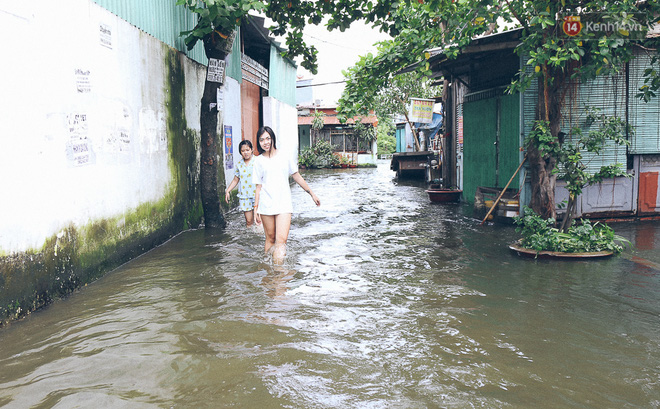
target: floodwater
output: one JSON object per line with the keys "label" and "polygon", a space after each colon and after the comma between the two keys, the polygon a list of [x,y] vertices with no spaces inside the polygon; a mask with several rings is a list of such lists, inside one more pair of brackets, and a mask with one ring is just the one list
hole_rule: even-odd
{"label": "floodwater", "polygon": [[263,236],[245,229],[242,214],[232,211],[225,232],[189,231],[112,272],[69,297],[0,331],[0,406],[8,408],[625,408],[660,408],[660,223],[613,223],[616,231],[637,247],[614,259],[571,262],[520,259],[505,247],[518,237],[512,226],[480,226],[467,206],[431,204],[421,184],[396,180],[385,161],[378,168],[308,172],[304,175],[323,203],[319,209],[298,186],[294,186],[294,214],[286,266],[274,267],[262,258]]}

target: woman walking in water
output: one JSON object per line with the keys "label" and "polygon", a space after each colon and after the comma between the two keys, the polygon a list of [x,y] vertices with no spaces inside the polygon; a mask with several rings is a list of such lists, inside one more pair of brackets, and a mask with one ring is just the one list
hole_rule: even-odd
{"label": "woman walking in water", "polygon": [[272,253],[273,264],[283,264],[286,253],[286,243],[288,239],[293,209],[289,180],[289,176],[309,194],[316,205],[320,207],[320,200],[312,191],[298,171],[297,163],[292,156],[286,154],[276,148],[276,137],[274,132],[270,127],[266,126],[259,129],[257,133],[257,149],[260,155],[255,158],[253,180],[256,186],[255,200],[256,224],[263,223],[265,238],[265,254]]}

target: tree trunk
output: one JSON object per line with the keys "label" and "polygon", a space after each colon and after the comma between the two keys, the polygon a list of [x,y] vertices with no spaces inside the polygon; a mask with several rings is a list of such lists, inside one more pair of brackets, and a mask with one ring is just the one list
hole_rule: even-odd
{"label": "tree trunk", "polygon": [[[200,179],[201,197],[204,216],[205,228],[223,228],[226,224],[224,217],[220,209],[220,202],[218,192],[218,137],[217,133],[218,123],[217,91],[220,84],[206,80],[200,109],[201,142],[200,157]],[[203,40],[207,58],[224,60],[227,54],[219,49],[215,33],[213,33]]]}
{"label": "tree trunk", "polygon": [[218,191],[218,148],[217,140],[218,110],[216,105],[211,109],[211,104],[216,103],[218,83],[206,81],[202,98],[201,103],[200,123],[201,127],[200,172],[200,183],[202,204],[204,215],[205,228],[217,228],[225,226],[225,221],[220,209],[220,205]]}
{"label": "tree trunk", "polygon": [[530,146],[527,153],[530,165],[530,171],[531,195],[530,206],[535,213],[544,219],[552,218],[556,218],[555,205],[555,185],[556,177],[551,173],[554,166],[554,160],[545,160],[540,154],[536,146]]}
{"label": "tree trunk", "polygon": [[[555,196],[556,177],[553,173],[556,163],[556,159],[542,156],[536,146],[528,146],[528,153],[530,168],[530,179],[532,194],[530,206],[536,214],[545,219],[552,218],[556,219]],[[556,75],[544,66],[544,75],[539,83],[539,91],[537,119],[548,121],[551,135],[559,141],[558,137],[561,121],[561,104],[559,92],[562,82],[562,75]]]}

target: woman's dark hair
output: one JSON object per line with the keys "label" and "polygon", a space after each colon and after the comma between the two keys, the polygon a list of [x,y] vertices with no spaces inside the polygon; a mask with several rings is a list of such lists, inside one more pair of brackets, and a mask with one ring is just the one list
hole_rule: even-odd
{"label": "woman's dark hair", "polygon": [[259,153],[259,154],[263,154],[265,152],[262,148],[259,142],[259,139],[262,134],[267,133],[270,135],[271,139],[271,149],[277,149],[276,146],[276,137],[274,132],[270,127],[266,126],[259,128],[256,135],[257,137],[257,149]]}
{"label": "woman's dark hair", "polygon": [[252,151],[253,149],[253,147],[251,141],[247,140],[242,140],[239,144],[239,153],[241,150],[242,146],[247,145]]}

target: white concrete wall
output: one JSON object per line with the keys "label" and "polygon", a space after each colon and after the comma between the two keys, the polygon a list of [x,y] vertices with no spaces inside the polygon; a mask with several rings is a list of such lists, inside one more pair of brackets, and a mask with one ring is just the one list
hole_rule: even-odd
{"label": "white concrete wall", "polygon": [[[227,76],[223,87],[224,105],[223,126],[230,126],[232,130],[232,157],[223,156],[223,161],[225,168],[225,186],[229,185],[234,176],[234,171],[241,158],[238,146],[241,141],[241,96],[240,83],[236,80]],[[223,135],[223,139],[219,142],[224,153],[224,130],[218,135]],[[224,193],[221,192],[221,196],[224,197]]]}
{"label": "white concrete wall", "polygon": [[278,148],[297,158],[298,150],[298,136],[297,113],[297,109],[272,97],[265,97],[263,100],[263,120],[264,126],[270,126],[274,131],[276,135]]}
{"label": "white concrete wall", "polygon": [[[88,0],[32,0],[0,3],[0,53],[4,62],[0,65],[0,174],[3,182],[0,203],[0,254],[39,248],[46,238],[55,234],[66,225],[82,226],[91,221],[119,215],[144,203],[161,199],[170,187],[171,173],[168,164],[166,65],[167,50],[162,43]],[[199,105],[206,68],[187,59],[184,68],[186,79],[186,115],[188,128],[199,130]]]}

